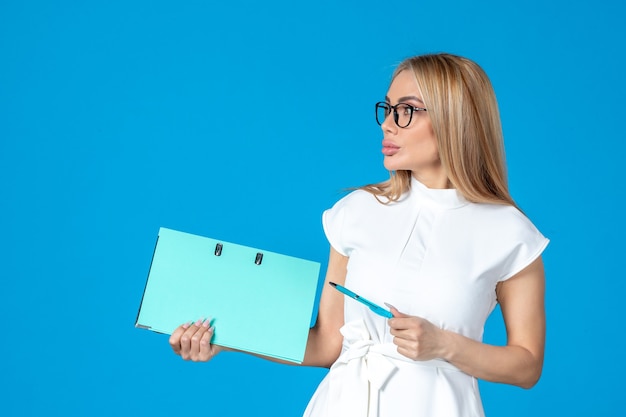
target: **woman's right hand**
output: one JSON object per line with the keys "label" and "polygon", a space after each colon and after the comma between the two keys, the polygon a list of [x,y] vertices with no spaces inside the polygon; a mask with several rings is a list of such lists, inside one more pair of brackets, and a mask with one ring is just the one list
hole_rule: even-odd
{"label": "woman's right hand", "polygon": [[221,351],[221,347],[210,343],[214,333],[214,327],[210,325],[210,319],[203,320],[201,319],[193,323],[189,322],[178,327],[170,336],[169,342],[174,352],[185,360],[190,360],[196,362],[205,362],[210,360]]}

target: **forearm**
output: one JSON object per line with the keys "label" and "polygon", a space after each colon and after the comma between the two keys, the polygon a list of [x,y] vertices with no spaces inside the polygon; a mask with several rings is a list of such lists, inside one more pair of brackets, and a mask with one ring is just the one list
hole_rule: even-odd
{"label": "forearm", "polygon": [[343,284],[345,280],[348,258],[340,254],[331,248],[327,273],[321,296],[318,315],[315,326],[310,329],[308,337],[305,355],[302,365],[329,368],[338,357],[341,351],[343,337],[339,329],[344,325],[343,296],[328,285],[330,281]]}
{"label": "forearm", "polygon": [[455,333],[443,332],[442,357],[455,365],[467,373],[484,380],[511,384],[525,388],[529,388],[536,384],[542,372],[546,329],[544,303],[544,273],[542,259],[538,258],[532,263],[509,280],[499,283],[496,290],[507,332],[507,346],[494,346],[481,343]]}
{"label": "forearm", "polygon": [[475,377],[486,381],[510,384],[526,388],[530,388],[536,384],[541,374],[543,362],[543,354],[533,353],[524,347],[515,345],[499,346],[490,345],[476,341],[456,333],[443,331],[444,342],[441,357],[456,366],[461,370]]}
{"label": "forearm", "polygon": [[324,329],[315,325],[309,332],[309,336],[304,359],[302,363],[303,366],[324,367],[329,368],[339,356],[341,350],[342,336],[338,331],[334,332],[330,331],[325,332]]}

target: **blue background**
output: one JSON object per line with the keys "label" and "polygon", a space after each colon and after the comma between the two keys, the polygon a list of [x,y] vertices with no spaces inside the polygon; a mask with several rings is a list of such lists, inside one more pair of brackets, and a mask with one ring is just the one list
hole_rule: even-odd
{"label": "blue background", "polygon": [[[548,334],[544,375],[531,391],[490,383],[480,383],[486,411],[491,416],[617,415],[625,409],[620,390],[626,347],[622,336],[624,277],[621,267],[624,227],[622,211],[624,89],[622,58],[626,36],[624,7],[618,1],[449,1],[445,2],[317,1],[166,2],[162,1],[55,2],[3,0],[0,4],[0,309],[1,323],[0,368],[2,416],[225,415],[298,416],[324,374],[325,370],[278,365],[240,354],[224,354],[207,364],[185,363],[171,353],[165,336],[133,328],[158,228],[164,226],[319,261],[325,266],[329,247],[321,229],[320,214],[340,197],[344,188],[385,179],[380,150],[381,133],[373,118],[373,103],[384,96],[393,67],[403,58],[420,53],[445,51],[468,56],[481,64],[492,78],[502,111],[512,195],[551,243],[546,253]],[[504,329],[498,313],[488,321],[486,341],[504,344]]]}

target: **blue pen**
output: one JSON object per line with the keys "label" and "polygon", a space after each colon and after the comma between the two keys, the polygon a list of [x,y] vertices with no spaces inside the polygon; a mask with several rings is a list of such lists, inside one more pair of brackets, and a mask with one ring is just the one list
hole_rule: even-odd
{"label": "blue pen", "polygon": [[342,286],[333,282],[329,282],[329,284],[342,293],[362,303],[368,307],[374,312],[379,315],[388,318],[392,318],[393,314],[389,311],[374,303],[362,297]]}

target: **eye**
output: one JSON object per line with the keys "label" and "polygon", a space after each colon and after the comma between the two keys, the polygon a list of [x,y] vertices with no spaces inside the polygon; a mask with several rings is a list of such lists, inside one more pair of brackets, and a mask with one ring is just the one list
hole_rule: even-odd
{"label": "eye", "polygon": [[412,112],[412,107],[406,104],[402,104],[398,105],[398,113],[404,116],[409,116]]}

